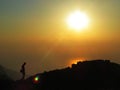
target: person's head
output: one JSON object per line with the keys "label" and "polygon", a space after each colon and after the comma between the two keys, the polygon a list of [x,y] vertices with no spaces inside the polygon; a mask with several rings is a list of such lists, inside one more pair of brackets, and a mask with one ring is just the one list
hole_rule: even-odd
{"label": "person's head", "polygon": [[26,65],[26,62],[24,62],[24,65]]}

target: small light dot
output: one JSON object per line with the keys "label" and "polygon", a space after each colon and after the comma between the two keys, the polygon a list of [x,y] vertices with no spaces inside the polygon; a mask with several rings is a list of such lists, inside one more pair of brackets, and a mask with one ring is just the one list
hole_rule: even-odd
{"label": "small light dot", "polygon": [[39,76],[35,76],[37,77],[34,77],[34,83],[38,83],[39,81]]}

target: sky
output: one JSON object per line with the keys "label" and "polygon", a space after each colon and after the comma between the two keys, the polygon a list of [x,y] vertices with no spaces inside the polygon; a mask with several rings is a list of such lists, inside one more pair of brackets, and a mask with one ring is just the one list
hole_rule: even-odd
{"label": "sky", "polygon": [[[47,71],[55,69],[62,68],[69,66],[72,61],[80,59],[84,60],[101,59],[109,59],[113,62],[120,63],[120,22],[119,17],[120,19],[120,0],[0,0],[0,64],[8,68],[15,70],[19,72],[20,67],[23,62],[27,62],[26,69],[28,74],[35,74],[35,73]],[[77,32],[69,30],[67,26],[65,20],[67,16],[71,13],[75,11],[75,10],[79,10],[86,13],[90,20],[89,26],[81,32]]]}

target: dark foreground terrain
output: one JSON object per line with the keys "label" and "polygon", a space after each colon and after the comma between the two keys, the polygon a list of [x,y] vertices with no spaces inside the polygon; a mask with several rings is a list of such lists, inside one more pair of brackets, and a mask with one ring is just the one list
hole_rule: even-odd
{"label": "dark foreground terrain", "polygon": [[6,80],[1,80],[0,84],[0,90],[120,90],[120,65],[115,63],[113,63],[108,60],[94,60],[90,61],[78,62],[77,64],[73,64],[72,67],[68,67],[63,69],[55,70],[47,72],[41,73],[42,74],[37,74],[26,79],[27,80],[23,80],[13,81],[8,79]]}

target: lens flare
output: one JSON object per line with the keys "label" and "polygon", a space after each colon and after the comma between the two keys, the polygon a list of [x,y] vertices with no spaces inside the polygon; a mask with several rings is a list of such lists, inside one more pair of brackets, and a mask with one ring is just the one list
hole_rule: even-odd
{"label": "lens flare", "polygon": [[37,77],[34,77],[33,81],[35,82],[33,83],[38,83],[40,78],[38,77],[40,76],[36,76]]}

